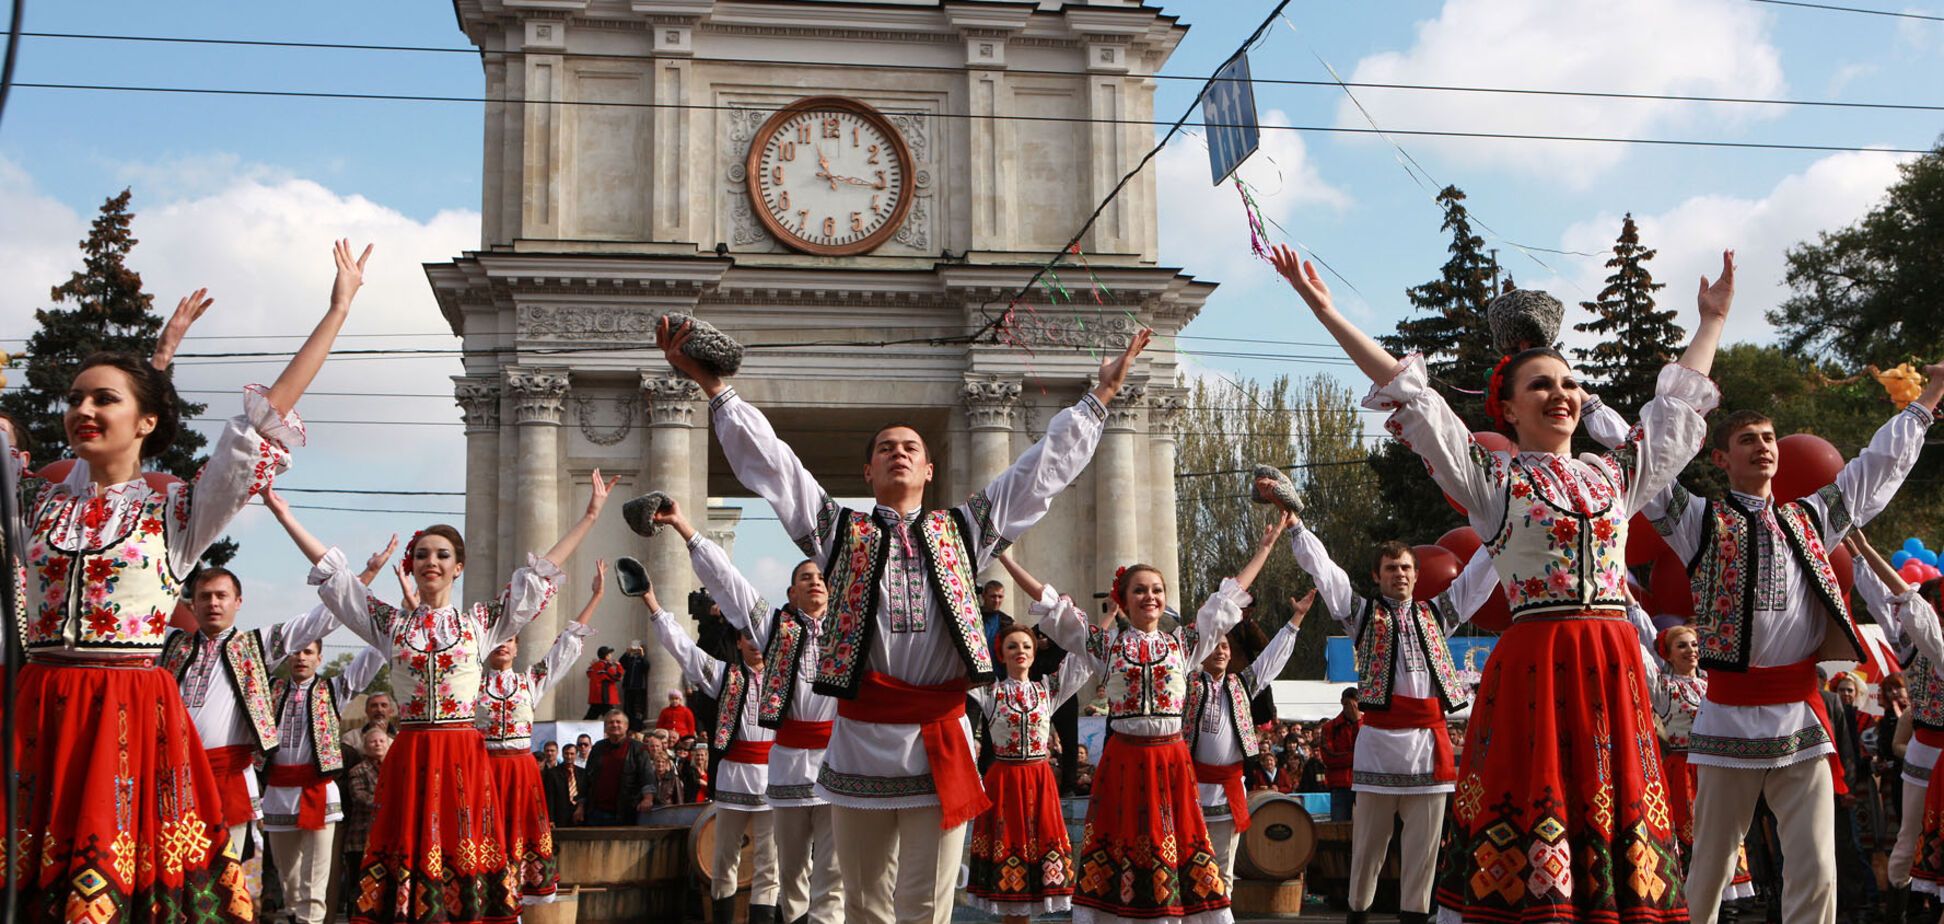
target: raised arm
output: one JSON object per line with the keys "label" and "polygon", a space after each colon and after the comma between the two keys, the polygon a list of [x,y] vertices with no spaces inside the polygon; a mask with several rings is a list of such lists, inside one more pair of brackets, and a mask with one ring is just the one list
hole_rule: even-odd
{"label": "raised arm", "polygon": [[[266,488],[261,494],[264,505],[283,527],[294,543],[309,562],[315,565],[323,558],[329,548],[306,529],[297,519],[285,500],[272,489]],[[369,579],[364,579],[362,583],[369,584]],[[395,533],[392,542],[396,542]]]}
{"label": "raised arm", "polygon": [[1722,331],[1730,311],[1734,293],[1734,250],[1724,250],[1722,270],[1712,284],[1706,276],[1701,277],[1697,300],[1700,316],[1700,320],[1694,335],[1677,363],[1702,375],[1709,374]]}
{"label": "raised arm", "polygon": [[641,601],[651,614],[650,625],[651,633],[677,663],[690,683],[710,697],[718,696],[723,663],[701,651],[678,624],[674,615],[661,608],[651,588],[642,595]]}
{"label": "raised arm", "polygon": [[582,654],[584,639],[595,632],[588,623],[604,596],[607,568],[604,560],[598,560],[590,597],[574,621],[567,624],[543,658],[528,669],[535,697],[543,695],[569,672]]}
{"label": "raised arm", "polygon": [[654,516],[655,522],[671,526],[688,546],[692,566],[701,584],[706,587],[728,621],[737,628],[749,631],[759,648],[767,646],[773,620],[773,608],[745,577],[722,548],[695,530],[676,502],[672,501]]}
{"label": "raised arm", "polygon": [[1291,598],[1292,615],[1289,621],[1279,629],[1253,661],[1243,675],[1251,697],[1259,693],[1280,675],[1293,651],[1301,625],[1318,597],[1318,591],[1314,587],[1301,598]]}
{"label": "raised arm", "polygon": [[1060,705],[1083,689],[1095,674],[1094,661],[1082,652],[1070,650],[1055,672],[1044,679],[1052,700],[1052,707],[1057,709]]}
{"label": "raised arm", "polygon": [[1589,394],[1582,405],[1582,425],[1589,435],[1595,442],[1608,449],[1618,449],[1626,440],[1631,426],[1620,412],[1605,403],[1599,396]]}
{"label": "raised arm", "polygon": [[1825,545],[1839,542],[1847,526],[1861,526],[1870,522],[1888,506],[1923,450],[1928,429],[1932,424],[1940,392],[1944,394],[1944,361],[1924,368],[1929,380],[1923,393],[1878,429],[1867,446],[1839,472],[1833,485],[1801,500],[1816,510],[1822,522]]}
{"label": "raised arm", "polygon": [[348,703],[350,698],[368,689],[387,660],[384,653],[372,647],[366,647],[358,653],[337,679],[341,685],[338,691],[342,702]]}
{"label": "raised arm", "polygon": [[1240,590],[1247,591],[1261,572],[1282,533],[1299,522],[1295,514],[1283,510],[1279,516],[1265,527],[1264,534],[1251,558],[1232,579]]}
{"label": "raised arm", "polygon": [[1354,638],[1359,631],[1357,598],[1347,572],[1332,559],[1318,537],[1299,520],[1291,534],[1290,543],[1294,557],[1300,567],[1310,576],[1330,615]]}
{"label": "raised arm", "polygon": [[[1890,564],[1857,530],[1851,534],[1850,546],[1852,554],[1868,560],[1870,567],[1889,594],[1887,613],[1898,628],[1885,627],[1893,639],[1900,635],[1906,638],[1931,661],[1934,671],[1944,667],[1944,630],[1940,629],[1937,612]],[[1862,590],[1862,581],[1859,574],[1858,589]]]}
{"label": "raised arm", "polygon": [[591,474],[591,492],[589,501],[583,515],[557,542],[543,557],[557,566],[563,566],[595,524],[612,488],[619,480],[619,476],[605,481],[599,468],[594,468]]}
{"label": "raised arm", "polygon": [[1841,543],[1852,553],[1854,578],[1853,593],[1883,629],[1890,640],[1895,644],[1902,635],[1902,627],[1892,598],[1896,595],[1887,584],[1882,575],[1886,574],[1902,583],[1902,579],[1867,539],[1859,528],[1845,536]]}
{"label": "raised arm", "polygon": [[269,390],[267,396],[270,404],[281,414],[293,410],[329,354],[363,280],[364,265],[374,249],[370,244],[353,260],[349,240],[339,240],[334,244],[333,255],[336,273],[327,312]]}
{"label": "raised arm", "polygon": [[1255,553],[1235,577],[1224,580],[1199,609],[1194,623],[1189,664],[1197,664],[1206,658],[1220,641],[1242,618],[1242,609],[1251,599],[1247,589],[1257,576],[1284,530],[1296,522],[1295,514],[1283,510],[1265,529]]}
{"label": "raised arm", "polygon": [[157,344],[150,358],[150,366],[159,371],[166,371],[172,363],[176,351],[190,328],[215,301],[207,295],[207,288],[199,289],[182,299],[158,336]]}
{"label": "raised arm", "polygon": [[1047,585],[1039,581],[1008,553],[1001,553],[995,557],[1019,586],[1021,591],[1029,601],[1039,601],[1042,597]]}
{"label": "raised arm", "polygon": [[1438,612],[1442,628],[1447,632],[1468,621],[1489,602],[1499,583],[1497,573],[1486,550],[1481,547],[1474,554],[1466,566],[1446,590],[1433,599],[1434,609]]}
{"label": "raised arm", "polygon": [[1390,354],[1375,340],[1357,328],[1335,309],[1328,288],[1311,262],[1302,260],[1294,250],[1285,245],[1277,245],[1271,253],[1271,262],[1312,311],[1317,318],[1337,341],[1346,354],[1369,379],[1380,384],[1391,378],[1398,368],[1399,360]]}

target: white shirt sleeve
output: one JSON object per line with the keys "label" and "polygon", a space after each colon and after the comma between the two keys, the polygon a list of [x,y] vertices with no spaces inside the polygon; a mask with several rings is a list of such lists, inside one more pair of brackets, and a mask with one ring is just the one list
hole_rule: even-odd
{"label": "white shirt sleeve", "polygon": [[1603,458],[1624,476],[1623,493],[1628,516],[1643,510],[1669,486],[1701,447],[1706,435],[1705,415],[1719,403],[1719,390],[1708,377],[1678,364],[1663,365],[1656,383],[1656,396],[1641,410],[1639,423],[1628,431],[1625,441]]}
{"label": "white shirt sleeve", "polygon": [[766,648],[772,625],[773,609],[736,567],[721,547],[698,532],[688,543],[692,565],[700,582],[708,589],[727,620],[738,629],[749,631],[758,646]]}
{"label": "white shirt sleeve", "polygon": [[526,566],[516,570],[494,603],[490,607],[482,651],[487,651],[510,638],[515,637],[544,610],[554,595],[564,572],[549,559],[529,552]]}
{"label": "white shirt sleeve", "polygon": [[1944,632],[1940,631],[1938,616],[1932,605],[1913,589],[1893,599],[1905,632],[1919,651],[1927,657],[1940,677],[1944,677]]}
{"label": "white shirt sleeve", "polygon": [[1093,669],[1098,670],[1104,666],[1093,656],[1093,634],[1106,631],[1089,625],[1083,610],[1069,598],[1060,595],[1051,584],[1043,586],[1042,597],[1029,606],[1029,613],[1040,616],[1038,628],[1068,652],[1068,660],[1077,657],[1089,661]]}
{"label": "white shirt sleeve", "polygon": [[656,612],[649,623],[654,637],[670,654],[691,684],[710,697],[718,696],[724,663],[700,650],[677,623],[674,616],[665,610]]}
{"label": "white shirt sleeve", "polygon": [[367,647],[359,652],[335,680],[340,685],[337,691],[340,703],[348,705],[349,700],[369,687],[379,671],[386,664],[386,656],[375,648]]}
{"label": "white shirt sleeve", "polygon": [[1330,616],[1343,626],[1347,634],[1354,639],[1360,630],[1358,598],[1353,589],[1348,574],[1329,555],[1322,543],[1305,525],[1299,524],[1292,532],[1290,541],[1293,554],[1299,566],[1310,575]]}
{"label": "white shirt sleeve", "polygon": [[393,620],[397,618],[398,609],[378,599],[350,568],[340,548],[332,547],[314,565],[306,580],[316,587],[324,606],[335,616],[339,623],[373,647],[388,655],[392,654],[390,633]]}
{"label": "white shirt sleeve", "polygon": [[1438,613],[1442,629],[1447,632],[1468,621],[1490,601],[1493,592],[1500,584],[1488,552],[1482,547],[1477,550],[1461,572],[1445,590],[1434,599],[1434,608]]}
{"label": "white shirt sleeve", "polygon": [[1863,556],[1855,556],[1853,563],[1854,576],[1853,591],[1864,609],[1875,619],[1894,645],[1901,636],[1902,628],[1899,609],[1894,603],[1889,589]]}
{"label": "white shirt sleeve", "polygon": [[1593,440],[1608,449],[1617,449],[1626,442],[1631,427],[1622,415],[1595,395],[1589,395],[1582,406],[1582,425]]}
{"label": "white shirt sleeve", "polygon": [[1822,525],[1825,546],[1838,542],[1851,527],[1867,524],[1886,508],[1923,450],[1926,433],[1932,422],[1932,415],[1919,404],[1912,403],[1880,427],[1864,450],[1844,466],[1835,479],[1833,491],[1826,489],[1802,499],[1802,503],[1814,509]]}
{"label": "white shirt sleeve", "polygon": [[1708,513],[1708,500],[1704,497],[1691,494],[1677,482],[1665,487],[1653,497],[1641,511],[1659,534],[1684,564],[1693,561],[1698,550]]}
{"label": "white shirt sleeve", "polygon": [[275,671],[291,652],[301,650],[325,636],[338,627],[338,621],[329,608],[320,603],[304,614],[290,620],[259,630],[263,646],[266,671]]}
{"label": "white shirt sleeve", "polygon": [[1058,413],[1048,425],[1046,434],[961,508],[976,535],[969,544],[976,560],[975,571],[985,568],[995,556],[1046,515],[1053,500],[1087,467],[1101,438],[1106,409],[1089,393],[1076,404]]}
{"label": "white shirt sleeve", "polygon": [[1252,662],[1246,676],[1250,698],[1257,695],[1279,676],[1291,655],[1299,632],[1298,628],[1285,623]]}
{"label": "white shirt sleeve", "polygon": [[1630,623],[1636,631],[1637,638],[1643,651],[1643,661],[1650,687],[1656,686],[1659,673],[1666,668],[1666,662],[1661,657],[1657,649],[1658,630],[1648,613],[1636,603],[1629,601],[1627,615]]}
{"label": "white shirt sleeve", "polygon": [[1068,655],[1063,658],[1057,671],[1046,678],[1053,708],[1057,709],[1064,702],[1078,693],[1093,678],[1095,671],[1093,662],[1084,651],[1068,649]]}
{"label": "white shirt sleeve", "polygon": [[578,660],[583,651],[584,639],[596,631],[590,626],[569,621],[541,661],[529,667],[529,676],[534,695],[537,699],[558,683]]}
{"label": "white shirt sleeve", "polygon": [[290,464],[290,449],[303,446],[306,437],[301,419],[295,412],[280,416],[268,400],[268,392],[259,385],[245,390],[243,414],[230,418],[211,449],[207,461],[191,483],[174,485],[168,518],[170,562],[176,574],[189,574],[208,547],[218,538],[252,495],[268,487]]}
{"label": "white shirt sleeve", "polygon": [[711,400],[712,425],[730,466],[740,483],[770,503],[785,531],[806,555],[821,561],[828,556],[836,539],[837,521],[835,504],[787,443],[782,442],[765,416],[729,387]]}
{"label": "white shirt sleeve", "polygon": [[1210,655],[1222,638],[1239,623],[1242,617],[1242,609],[1253,598],[1232,578],[1224,578],[1217,590],[1211,594],[1198,611],[1194,625],[1195,641],[1185,668],[1191,671]]}

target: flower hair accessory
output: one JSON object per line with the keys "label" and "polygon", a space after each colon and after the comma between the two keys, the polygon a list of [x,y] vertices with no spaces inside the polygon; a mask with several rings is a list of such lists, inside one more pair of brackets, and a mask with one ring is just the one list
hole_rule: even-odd
{"label": "flower hair accessory", "polygon": [[1112,602],[1123,612],[1127,611],[1123,591],[1123,579],[1128,570],[1127,566],[1119,566],[1116,571],[1109,595]]}
{"label": "flower hair accessory", "polygon": [[426,534],[424,530],[417,530],[412,535],[405,546],[404,552],[405,558],[409,560],[413,554],[413,550],[417,541]]}
{"label": "flower hair accessory", "polygon": [[1508,354],[1501,357],[1488,377],[1485,394],[1485,409],[1487,416],[1502,429],[1506,424],[1504,413],[1504,405],[1499,395],[1505,370],[1512,360],[1512,356]]}

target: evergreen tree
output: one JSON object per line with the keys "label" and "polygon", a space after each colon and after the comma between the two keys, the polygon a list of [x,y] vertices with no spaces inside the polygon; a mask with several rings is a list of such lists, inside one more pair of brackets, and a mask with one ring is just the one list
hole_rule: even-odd
{"label": "evergreen tree", "polygon": [[[1478,390],[1498,358],[1493,353],[1484,311],[1495,293],[1496,263],[1484,248],[1484,240],[1474,233],[1464,204],[1465,194],[1455,186],[1448,186],[1436,197],[1444,213],[1442,228],[1452,235],[1448,259],[1437,278],[1407,290],[1407,297],[1415,311],[1427,314],[1399,322],[1397,333],[1379,338],[1386,348],[1399,355],[1417,352],[1424,354],[1430,374],[1447,384]],[[1475,400],[1453,405],[1473,412],[1467,417],[1482,417],[1482,402]]]}
{"label": "evergreen tree", "polygon": [[1602,398],[1630,418],[1652,398],[1659,369],[1680,355],[1686,333],[1675,321],[1675,310],[1657,311],[1654,293],[1666,286],[1655,281],[1645,265],[1658,252],[1641,245],[1635,221],[1627,214],[1606,266],[1613,271],[1594,301],[1580,303],[1595,319],[1574,325],[1575,330],[1596,335],[1600,341],[1592,348],[1574,348],[1580,372],[1593,382]]}
{"label": "evergreen tree", "polygon": [[[166,318],[154,313],[152,296],[143,291],[141,276],[126,265],[126,258],[138,241],[132,235],[131,192],[126,189],[105,202],[81,246],[84,267],[50,292],[50,301],[63,306],[40,309],[34,314],[39,327],[27,341],[25,381],[20,388],[0,393],[0,408],[19,420],[38,444],[36,464],[71,456],[63,422],[68,388],[82,360],[99,351],[127,352],[146,357],[153,352]],[[185,425],[188,419],[205,411],[205,404],[178,402],[185,423],[173,445],[161,457],[146,461],[146,468],[190,479],[206,459],[200,453],[207,439]],[[223,538],[203,555],[206,562],[221,565],[235,555],[235,542]]]}

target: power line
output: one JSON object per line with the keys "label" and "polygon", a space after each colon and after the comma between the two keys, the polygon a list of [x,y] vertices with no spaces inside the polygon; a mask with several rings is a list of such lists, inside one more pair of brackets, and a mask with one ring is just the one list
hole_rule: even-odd
{"label": "power line", "polygon": [[1783,6],[1829,11],[1844,12],[1885,17],[1909,19],[1923,21],[1944,22],[1944,16],[1854,7],[1808,2],[1797,0],[1749,0],[1752,2]]}

